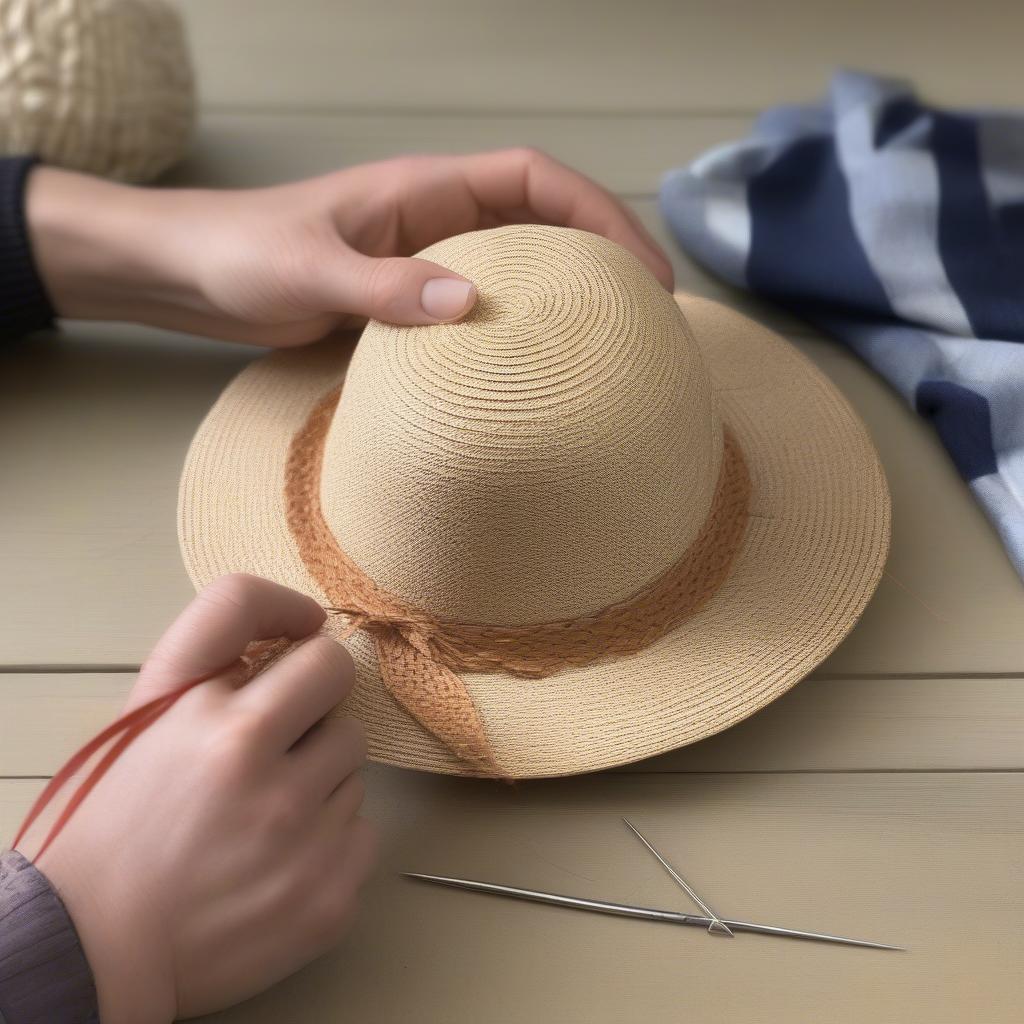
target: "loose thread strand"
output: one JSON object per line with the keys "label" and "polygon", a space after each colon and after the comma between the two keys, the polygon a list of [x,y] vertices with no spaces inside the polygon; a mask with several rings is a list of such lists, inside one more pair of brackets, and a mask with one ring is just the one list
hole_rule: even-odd
{"label": "loose thread strand", "polygon": [[40,816],[68,782],[89,760],[111,740],[117,741],[71,797],[37,854],[37,860],[60,833],[82,802],[129,744],[166,712],[183,694],[212,677],[208,675],[185,683],[170,693],[158,697],[123,715],[100,732],[74,754],[57,772],[34,803],[22,823],[11,846],[17,847]]}
{"label": "loose thread strand", "polygon": [[88,776],[73,793],[36,854],[34,859],[38,861],[62,831],[89,794],[101,780],[124,751],[136,738],[168,710],[176,702],[177,697],[165,701],[148,716],[125,730],[119,739],[114,743]]}

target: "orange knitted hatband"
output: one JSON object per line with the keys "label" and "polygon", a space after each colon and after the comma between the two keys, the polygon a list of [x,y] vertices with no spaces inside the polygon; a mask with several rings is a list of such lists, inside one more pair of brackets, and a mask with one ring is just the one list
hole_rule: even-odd
{"label": "orange knitted hatband", "polygon": [[373,635],[383,683],[398,702],[458,757],[486,774],[500,774],[482,719],[458,672],[470,671],[504,671],[515,675],[542,678],[570,666],[585,666],[605,658],[633,653],[660,639],[701,608],[724,583],[745,534],[750,503],[750,479],[738,444],[726,429],[720,475],[710,509],[701,531],[676,563],[629,598],[578,618],[518,626],[502,626],[441,620],[377,586],[339,546],[324,518],[319,495],[324,442],[341,390],[339,386],[319,401],[291,441],[285,472],[285,501],[288,525],[306,567],[333,605],[332,610],[350,617],[350,632],[360,628]]}

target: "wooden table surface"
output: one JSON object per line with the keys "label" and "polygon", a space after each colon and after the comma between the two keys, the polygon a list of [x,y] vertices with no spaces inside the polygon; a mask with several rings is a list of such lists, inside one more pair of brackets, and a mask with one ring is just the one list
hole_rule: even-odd
{"label": "wooden table surface", "polygon": [[[408,151],[466,151],[515,143],[539,146],[599,179],[625,198],[672,253],[681,288],[716,297],[774,326],[825,370],[862,414],[881,453],[893,492],[894,538],[887,574],[859,626],[829,660],[784,699],[722,736],[618,772],[508,787],[370,768],[366,811],[383,823],[383,863],[353,933],[340,949],[246,1006],[208,1018],[227,1023],[629,1021],[1007,1022],[1020,1020],[1024,950],[1024,588],[931,430],[852,355],[799,322],[711,279],[670,244],[654,200],[660,173],[746,131],[753,111],[779,101],[813,99],[837,64],[913,75],[928,96],[955,105],[1020,102],[1019,46],[1024,9],[994,0],[963,4],[840,3],[577,0],[437,0],[433,3],[311,0],[186,0],[204,107],[194,154],[169,180],[227,186],[269,183]],[[8,347],[0,355],[0,559],[7,583],[0,602],[0,835],[8,837],[34,795],[71,750],[116,713],[144,653],[190,595],[175,537],[175,493],[186,444],[224,383],[260,351],[132,327],[90,323]],[[683,908],[681,897],[625,831],[623,813],[648,830],[722,914],[907,943],[909,953],[887,954],[743,936],[730,943],[693,932],[430,889],[398,879],[400,869],[465,875],[583,895]]]}

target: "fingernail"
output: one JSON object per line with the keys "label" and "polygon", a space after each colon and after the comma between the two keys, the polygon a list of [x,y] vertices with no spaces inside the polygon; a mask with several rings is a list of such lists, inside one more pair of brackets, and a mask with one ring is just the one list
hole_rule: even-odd
{"label": "fingernail", "polygon": [[476,300],[476,290],[473,284],[469,282],[450,278],[435,278],[427,281],[422,288],[421,297],[421,307],[427,315],[437,320],[448,321],[457,319],[470,310]]}

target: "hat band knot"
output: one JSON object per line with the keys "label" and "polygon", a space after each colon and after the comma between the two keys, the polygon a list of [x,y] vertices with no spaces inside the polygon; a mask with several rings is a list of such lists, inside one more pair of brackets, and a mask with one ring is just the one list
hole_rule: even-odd
{"label": "hat band knot", "polygon": [[390,632],[396,632],[410,645],[425,655],[433,656],[432,640],[439,630],[440,623],[431,616],[411,616],[399,614],[385,614],[369,612],[354,603],[340,606],[326,606],[325,610],[330,613],[347,616],[349,622],[342,636],[342,640],[359,629],[375,635]]}
{"label": "hat band knot", "polygon": [[540,679],[567,668],[578,667],[640,651],[662,638],[703,607],[725,581],[745,536],[750,504],[750,478],[738,443],[726,428],[719,477],[709,512],[696,538],[674,564],[627,599],[577,618],[518,626],[502,626],[441,620],[379,587],[339,546],[323,515],[319,494],[324,442],[341,390],[338,386],[319,401],[291,441],[285,471],[285,502],[288,525],[305,566],[331,602],[328,611],[348,617],[344,636],[361,629],[373,637],[383,683],[401,705],[456,756],[481,774],[501,775],[483,720],[459,672],[501,672]]}

